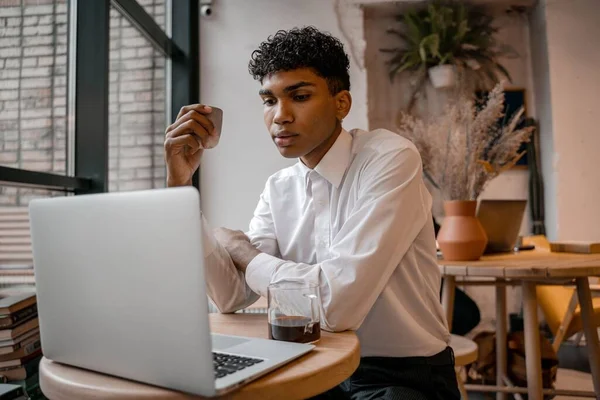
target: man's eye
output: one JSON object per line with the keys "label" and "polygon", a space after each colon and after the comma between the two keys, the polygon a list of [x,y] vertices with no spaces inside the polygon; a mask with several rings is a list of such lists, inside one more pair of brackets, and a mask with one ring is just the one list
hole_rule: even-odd
{"label": "man's eye", "polygon": [[275,104],[275,100],[273,99],[264,99],[263,102],[264,105],[271,106]]}
{"label": "man's eye", "polygon": [[303,101],[307,100],[310,96],[311,95],[305,94],[303,95],[295,95],[294,98],[295,101]]}

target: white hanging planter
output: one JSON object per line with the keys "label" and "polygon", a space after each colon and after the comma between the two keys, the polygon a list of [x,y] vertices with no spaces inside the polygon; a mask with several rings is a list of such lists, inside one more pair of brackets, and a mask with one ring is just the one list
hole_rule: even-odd
{"label": "white hanging planter", "polygon": [[428,72],[432,85],[436,88],[449,88],[454,86],[456,82],[456,71],[454,65],[449,64],[445,64],[429,68]]}

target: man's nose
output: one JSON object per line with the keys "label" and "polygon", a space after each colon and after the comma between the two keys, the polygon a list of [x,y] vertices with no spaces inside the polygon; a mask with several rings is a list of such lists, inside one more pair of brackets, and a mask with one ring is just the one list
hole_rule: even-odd
{"label": "man's nose", "polygon": [[275,116],[274,119],[274,123],[279,124],[279,125],[288,123],[293,122],[293,114],[289,105],[284,101],[279,101],[276,106]]}

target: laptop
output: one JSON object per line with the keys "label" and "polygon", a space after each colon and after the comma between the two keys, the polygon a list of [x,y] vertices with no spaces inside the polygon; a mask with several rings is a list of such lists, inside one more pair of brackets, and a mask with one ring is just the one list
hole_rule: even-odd
{"label": "laptop", "polygon": [[526,200],[481,200],[478,205],[477,216],[487,235],[488,239],[488,243],[485,250],[485,254],[495,253],[512,252],[517,242],[527,202]]}
{"label": "laptop", "polygon": [[189,393],[209,397],[226,393],[312,350],[314,345],[214,334],[210,332],[204,272],[204,259],[199,192],[191,187],[130,192],[86,195],[32,200],[29,207],[41,340],[44,355],[53,361]]}

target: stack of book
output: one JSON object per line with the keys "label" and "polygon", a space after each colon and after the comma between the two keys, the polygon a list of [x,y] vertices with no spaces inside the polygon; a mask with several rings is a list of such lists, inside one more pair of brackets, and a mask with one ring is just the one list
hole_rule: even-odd
{"label": "stack of book", "polygon": [[36,297],[35,293],[25,292],[4,297],[0,297],[0,381],[5,382],[21,385],[31,399],[44,399],[39,388],[38,367],[42,355]]}

